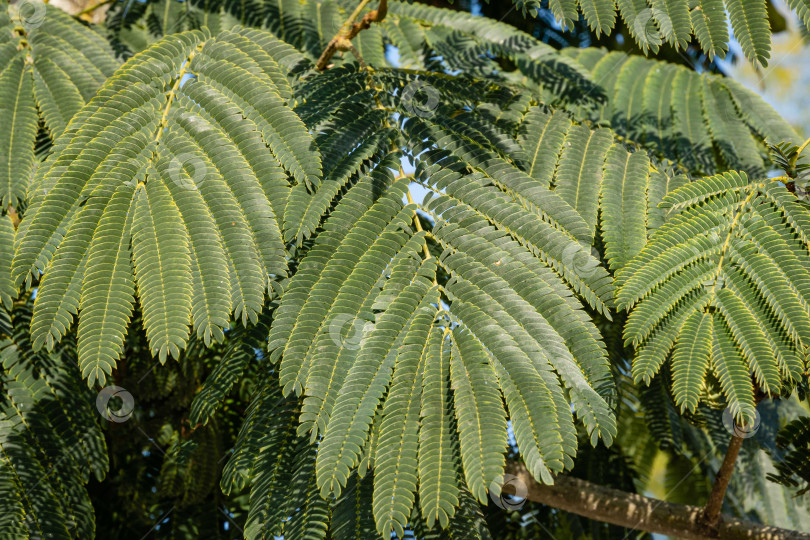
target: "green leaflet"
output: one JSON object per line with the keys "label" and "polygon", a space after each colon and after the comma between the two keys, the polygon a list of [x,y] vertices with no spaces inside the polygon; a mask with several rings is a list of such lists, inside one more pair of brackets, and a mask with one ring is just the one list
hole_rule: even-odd
{"label": "green leaflet", "polygon": [[575,0],[549,0],[549,7],[557,20],[562,22],[566,28],[573,28],[573,24],[574,20],[578,19],[577,6]]}
{"label": "green leaflet", "polygon": [[382,419],[374,462],[375,478],[373,504],[378,530],[383,536],[392,530],[402,537],[413,507],[417,486],[417,474],[420,412],[423,395],[422,378],[428,360],[436,360],[427,356],[428,338],[433,328],[434,312],[426,311],[416,315],[403,339],[397,355],[390,388],[382,410]]}
{"label": "green leaflet", "polygon": [[602,167],[608,149],[613,141],[609,130],[603,129],[592,131],[582,126],[576,126],[571,129],[566,136],[563,150],[558,163],[555,182],[556,192],[569,204],[579,212],[589,226],[590,234],[594,234],[597,219],[599,187],[602,179]]}
{"label": "green leaflet", "polygon": [[641,47],[642,52],[646,54],[649,50],[657,52],[662,42],[661,34],[656,27],[653,10],[648,5],[646,0],[617,0],[617,6],[619,11],[629,33]]}
{"label": "green leaflet", "polygon": [[19,56],[0,72],[0,97],[4,105],[0,111],[0,117],[8,129],[4,130],[0,142],[0,204],[4,206],[16,206],[19,200],[24,199],[27,181],[34,162],[34,141],[37,125],[37,113],[35,103],[29,98],[33,93],[33,85],[32,68],[25,63],[25,59]]}
{"label": "green leaflet", "polygon": [[703,106],[708,122],[708,126],[715,144],[719,149],[727,163],[738,163],[748,172],[753,175],[760,175],[764,173],[764,168],[756,146],[753,139],[746,129],[739,115],[729,93],[717,83],[704,80],[702,90]]}
{"label": "green leaflet", "polygon": [[337,540],[351,540],[371,537],[377,534],[371,506],[367,503],[372,498],[373,477],[361,477],[354,475],[350,478],[345,490],[337,500],[332,508],[332,512],[330,524],[330,532]]}
{"label": "green leaflet", "polygon": [[786,0],[789,7],[794,10],[799,17],[803,22],[806,25],[810,24],[810,3],[807,2],[807,0]]}
{"label": "green leaflet", "polygon": [[646,154],[639,152],[630,153],[615,143],[608,152],[605,165],[604,176],[600,194],[601,217],[606,256],[613,270],[620,268],[636,255],[646,244],[647,230],[645,217],[647,213],[646,194],[650,165]]}
{"label": "green leaflet", "polygon": [[689,4],[681,0],[652,0],[653,7],[652,12],[658,24],[659,29],[668,42],[678,48],[685,49],[689,43],[692,30],[692,26],[689,9]]}
{"label": "green leaflet", "polygon": [[[397,347],[405,337],[405,333],[418,312],[435,310],[431,305],[430,283],[424,275],[436,267],[428,261],[423,267],[423,271],[401,292],[375,325],[361,349],[346,378],[346,382],[340,390],[333,414],[330,418],[318,452],[316,467],[321,494],[339,493],[346,482],[351,468],[355,465],[374,411],[391,376]],[[383,361],[378,360],[383,354]]]}
{"label": "green leaflet", "polygon": [[644,117],[652,111],[645,111],[645,91],[647,89],[647,79],[652,69],[660,67],[640,57],[633,57],[623,64],[616,80],[615,91],[613,98],[613,114],[611,125],[620,133],[624,133],[632,140],[643,140]]}
{"label": "green leaflet", "polygon": [[527,169],[528,174],[546,186],[550,186],[556,165],[556,161],[563,146],[566,134],[571,125],[570,119],[563,113],[559,111],[549,114],[536,107],[528,113],[521,125],[524,135],[521,141],[521,145],[528,158]]}
{"label": "green leaflet", "polygon": [[506,445],[506,423],[505,412],[496,388],[495,373],[488,361],[486,352],[470,333],[457,328],[453,333],[453,346],[450,358],[450,371],[451,383],[454,393],[457,427],[459,434],[460,452],[467,483],[475,497],[480,501],[486,501],[489,486],[503,471],[504,464],[503,451]]}
{"label": "green leaflet", "polygon": [[190,300],[192,289],[188,244],[189,240],[179,211],[171,199],[170,193],[166,186],[153,172],[151,180],[144,187],[137,190],[132,221],[132,256],[144,322],[152,353],[164,362],[168,354],[178,359],[181,350],[186,346],[191,309]]}
{"label": "green leaflet", "polygon": [[723,59],[728,49],[728,23],[724,6],[722,0],[700,0],[699,6],[692,10],[692,24],[694,33],[703,49],[711,58],[716,56]]}
{"label": "green leaflet", "polygon": [[712,329],[712,318],[711,314],[695,310],[685,322],[674,349],[672,360],[673,384],[673,393],[675,397],[675,403],[682,408],[694,411],[697,407],[705,376],[709,364],[713,334]]}
{"label": "green leaflet", "polygon": [[442,528],[446,528],[458,504],[459,488],[456,482],[455,455],[457,451],[450,433],[450,412],[449,362],[451,346],[447,333],[434,327],[427,341],[423,359],[424,367],[423,371],[419,439],[419,499],[422,515],[430,529],[437,521]]}
{"label": "green leaflet", "polygon": [[588,22],[590,28],[598,35],[602,33],[609,34],[614,26],[616,14],[615,11],[615,4],[610,0],[578,0],[579,5],[582,12]]}
{"label": "green leaflet", "polygon": [[766,67],[770,56],[770,29],[765,0],[752,0],[748,1],[738,0],[726,0],[726,7],[734,34],[741,46],[746,57],[750,62],[757,62]]}
{"label": "green leaflet", "polygon": [[97,382],[103,386],[123,348],[124,335],[131,314],[134,297],[134,286],[130,256],[130,239],[134,209],[134,186],[125,184],[118,187],[109,202],[95,232],[88,251],[88,262],[82,291],[80,308],[82,312],[78,327],[78,348],[80,369],[89,386]]}

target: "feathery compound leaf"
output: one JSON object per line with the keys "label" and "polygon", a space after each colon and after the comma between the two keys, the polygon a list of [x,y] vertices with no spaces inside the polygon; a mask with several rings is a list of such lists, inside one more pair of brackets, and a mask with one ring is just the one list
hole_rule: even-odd
{"label": "feathery compound leaf", "polygon": [[603,129],[592,131],[583,126],[574,126],[567,132],[556,173],[556,191],[564,200],[578,211],[588,224],[591,234],[595,232],[598,210],[599,186],[602,180],[602,166],[613,139],[609,130]]}
{"label": "feathery compound leaf", "polygon": [[451,344],[446,333],[436,327],[431,331],[423,356],[423,380],[419,438],[419,501],[423,516],[429,528],[433,528],[437,520],[442,528],[446,528],[458,505],[459,488],[456,482],[455,450],[450,431],[450,420],[449,363]]}
{"label": "feathery compound leaf", "polygon": [[605,244],[606,256],[614,272],[623,266],[643,248],[647,239],[645,216],[647,212],[646,193],[650,165],[647,155],[642,152],[629,153],[623,148],[615,144],[608,151],[600,197],[602,227]]}
{"label": "feathery compound leaf", "polygon": [[[600,437],[609,444],[616,435],[616,422],[608,402],[614,396],[607,354],[597,331],[571,289],[605,312],[613,294],[610,276],[584,248],[596,234],[585,219],[559,195],[514,165],[532,167],[553,186],[560,152],[574,125],[563,113],[553,114],[547,139],[545,112],[535,108],[522,130],[529,153],[514,142],[515,130],[473,107],[461,113],[418,114],[399,100],[399,91],[414,79],[393,69],[362,76],[377,77],[377,97],[354,88],[355,71],[345,66],[303,85],[308,102],[298,110],[320,130],[317,139],[328,171],[340,163],[344,145],[361,155],[334,183],[329,176],[312,193],[299,185],[294,188],[284,215],[291,225],[314,206],[311,241],[302,244],[306,252],[273,317],[268,344],[273,362],[280,358],[280,380],[285,392],[303,395],[298,433],[314,442],[322,435],[315,464],[319,487],[324,497],[339,495],[353,476],[374,467],[374,512],[378,530],[405,533],[420,489],[421,514],[432,523],[450,523],[460,491],[454,480],[456,439],[467,484],[481,501],[503,471],[504,434],[492,421],[480,422],[482,431],[473,431],[468,421],[504,398],[522,454],[535,477],[551,483],[553,473],[572,467],[577,445],[573,414],[583,423],[593,445]],[[453,431],[435,411],[414,425],[415,403],[427,408],[426,382],[432,365],[429,340],[438,339],[449,352],[454,339],[428,338],[431,324],[448,332],[464,332],[475,345],[478,359],[460,361],[467,371],[489,370],[481,387],[466,388],[458,369],[447,372],[454,384],[451,403],[458,428]],[[585,169],[596,175],[590,218],[595,229],[603,173],[613,137],[609,130],[594,132],[576,125],[586,140],[564,159],[571,170]],[[374,126],[392,121],[365,105],[372,100],[391,104],[404,128],[399,132],[375,132]],[[645,213],[649,161],[622,173],[637,190]],[[470,88],[456,86],[456,79],[427,78],[462,108]],[[410,181],[429,190],[421,204],[403,204]],[[401,151],[415,162],[415,176],[394,181],[393,172],[402,167]],[[591,177],[581,172],[571,173],[570,191],[584,193]],[[438,448],[428,445],[428,435],[448,429]],[[307,105],[321,99],[333,100],[319,110]],[[430,473],[431,466],[445,472],[435,482]],[[332,81],[342,92],[324,94]],[[416,211],[422,231],[410,227]],[[384,157],[377,156],[395,144],[398,150]],[[507,418],[502,404],[493,417]],[[443,410],[433,397],[430,411]],[[641,242],[648,233],[642,216]],[[434,374],[430,388],[442,388]],[[592,137],[601,142],[586,149]],[[300,228],[289,240],[300,240]],[[481,89],[496,96],[496,88]]]}
{"label": "feathery compound leaf", "polygon": [[143,313],[143,319],[153,355],[158,356],[163,363],[169,353],[176,359],[186,344],[191,308],[190,302],[191,290],[190,262],[188,252],[188,238],[180,213],[174,204],[167,188],[156,175],[152,174],[151,181],[137,190],[132,225],[132,251],[134,267]]}
{"label": "feathery compound leaf", "polygon": [[346,378],[346,382],[341,389],[323,439],[320,443],[316,466],[319,486],[322,494],[339,493],[348,478],[350,469],[357,464],[361,446],[367,437],[367,431],[376,408],[390,379],[396,353],[416,315],[420,312],[436,310],[430,304],[434,300],[429,281],[424,274],[431,270],[435,271],[435,264],[427,261],[424,273],[418,276],[399,293],[369,334]]}
{"label": "feathery compound leaf", "polygon": [[506,446],[506,419],[494,371],[489,363],[486,351],[469,332],[459,329],[453,329],[452,348],[450,359],[450,375],[454,398],[461,458],[467,483],[477,499],[482,502],[486,502],[489,484],[503,473],[504,463],[503,452]]}
{"label": "feathery compound leaf", "polygon": [[[143,320],[151,351],[163,361],[168,353],[176,357],[186,346],[189,322],[206,343],[223,339],[230,315],[255,323],[262,308],[266,288],[273,292],[288,271],[280,225],[289,190],[287,172],[303,184],[318,185],[321,167],[311,136],[286,103],[292,92],[275,55],[277,41],[263,31],[222,32],[216,39],[196,31],[163,39],[130,60],[108,80],[55,145],[54,155],[39,169],[35,182],[42,187],[27,210],[11,272],[16,286],[45,274],[32,325],[35,346],[54,346],[79,312],[79,360],[85,374],[102,383],[117,359],[132,306],[131,288],[133,277],[129,251],[130,236]],[[131,213],[125,207],[126,191],[137,187]]]}
{"label": "feathery compound leaf", "polygon": [[80,369],[89,386],[97,382],[104,385],[122,351],[125,332],[132,310],[134,292],[130,248],[130,238],[134,208],[134,187],[124,184],[117,188],[106,208],[94,235],[88,251],[88,260],[81,297],[81,312],[78,328],[78,349]]}
{"label": "feathery compound leaf", "polygon": [[727,51],[729,38],[728,29],[728,23],[723,0],[700,0],[699,5],[692,10],[692,27],[702,49],[706,52],[710,59],[715,57],[724,58]]}
{"label": "feathery compound leaf", "polygon": [[29,182],[34,173],[34,149],[40,119],[53,140],[61,134],[74,114],[93,96],[99,87],[118,65],[107,42],[98,35],[59,9],[46,9],[42,4],[42,12],[34,15],[38,20],[36,25],[25,24],[23,20],[28,14],[21,13],[25,9],[39,9],[32,4],[18,4],[2,10],[0,17],[0,121],[5,127],[0,138],[0,206],[16,206],[24,200]]}
{"label": "feathery compound leaf", "polygon": [[734,35],[739,42],[746,57],[750,61],[766,66],[770,56],[770,27],[765,0],[725,0],[726,6]]}
{"label": "feathery compound leaf", "polygon": [[618,306],[631,310],[624,331],[625,339],[640,349],[633,365],[634,379],[648,381],[658,370],[673,348],[673,386],[677,405],[694,411],[698,404],[705,374],[710,368],[719,381],[737,419],[752,420],[751,376],[763,392],[775,394],[802,377],[801,357],[810,340],[808,308],[810,297],[810,274],[800,260],[806,256],[808,213],[785,188],[772,181],[750,181],[744,173],[731,172],[687,184],[666,196],[661,206],[676,213],[654,233],[648,244],[619,273]]}
{"label": "feathery compound leaf", "polygon": [[[31,98],[33,93],[33,84],[32,69],[23,56],[18,56],[0,71],[0,98],[4,104],[0,112],[0,120],[7,127],[0,136],[0,203],[3,207],[16,205],[25,198],[26,187],[34,162],[34,145],[37,128],[37,113],[35,104]],[[7,43],[3,48],[13,48],[13,44]]]}
{"label": "feathery compound leaf", "polygon": [[[651,150],[659,157],[679,163],[691,172],[714,173],[732,168],[743,169],[761,168],[759,155],[764,152],[763,141],[789,140],[800,144],[794,131],[765,101],[733,80],[709,73],[698,73],[680,66],[615,51],[567,48],[563,53],[576,59],[586,67],[605,90],[606,98],[602,103],[580,105],[576,115],[609,124],[620,135]],[[722,152],[714,152],[711,135],[716,143]],[[729,104],[728,93],[734,102]],[[712,90],[704,92],[704,85]]]}
{"label": "feathery compound leaf", "polygon": [[[0,329],[0,374],[4,389],[0,410],[0,485],[5,497],[2,504],[4,513],[0,519],[0,530],[13,532],[18,537],[45,535],[61,538],[91,537],[95,535],[92,504],[84,486],[92,473],[98,481],[102,480],[108,468],[107,453],[102,432],[97,424],[98,415],[92,405],[93,393],[82,387],[81,378],[73,361],[73,344],[52,354],[33,353],[27,330],[31,315],[31,303],[17,303],[11,317],[12,328]],[[16,524],[5,521],[17,517],[19,510],[25,514]]]}
{"label": "feathery compound leaf", "polygon": [[426,364],[426,350],[436,313],[425,311],[416,315],[404,337],[398,352],[390,388],[383,407],[383,414],[374,462],[375,481],[373,503],[377,529],[384,536],[392,530],[401,538],[413,507],[417,484],[417,471],[419,435],[419,420],[422,396],[422,379]]}
{"label": "feathery compound leaf", "polygon": [[684,49],[687,47],[692,30],[692,27],[689,8],[689,4],[681,0],[652,0],[653,10],[653,15],[658,23],[658,27],[668,42],[677,48]]}
{"label": "feathery compound leaf", "polygon": [[615,22],[616,15],[615,8],[615,3],[611,0],[578,0],[579,5],[582,12],[591,29],[598,35],[602,33],[606,34],[610,34]]}
{"label": "feathery compound leaf", "polygon": [[13,255],[13,242],[15,231],[11,216],[5,215],[0,215],[0,303],[10,310],[12,306],[12,298],[16,296],[17,292],[14,287],[11,277],[11,266]]}

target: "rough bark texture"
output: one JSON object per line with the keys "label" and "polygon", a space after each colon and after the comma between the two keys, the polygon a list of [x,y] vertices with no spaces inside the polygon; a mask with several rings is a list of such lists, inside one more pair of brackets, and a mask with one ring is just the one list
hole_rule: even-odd
{"label": "rough bark texture", "polygon": [[593,519],[637,530],[668,535],[691,540],[705,540],[717,538],[735,540],[739,539],[754,540],[810,540],[810,534],[768,526],[720,514],[714,530],[707,530],[701,521],[705,510],[701,507],[670,503],[610,488],[568,476],[556,476],[554,486],[537,483],[522,463],[511,463],[507,472],[516,475],[528,488],[527,499]]}

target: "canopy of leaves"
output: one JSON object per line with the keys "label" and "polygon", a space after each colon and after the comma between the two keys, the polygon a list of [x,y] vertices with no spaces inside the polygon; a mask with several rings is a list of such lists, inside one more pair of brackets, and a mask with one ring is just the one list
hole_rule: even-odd
{"label": "canopy of leaves", "polygon": [[[678,412],[696,417],[719,405],[740,421],[754,420],[757,395],[786,395],[807,383],[810,211],[786,186],[795,182],[798,135],[768,105],[733,81],[653,60],[595,49],[560,52],[504,24],[429,6],[395,3],[386,19],[359,34],[349,51],[320,73],[313,64],[347,15],[341,3],[264,0],[249,4],[161,1],[112,10],[107,29],[115,49],[131,56],[120,66],[100,35],[50,8],[44,25],[30,32],[9,22],[0,72],[0,88],[15,104],[4,201],[17,209],[0,219],[0,330],[3,360],[0,481],[7,526],[69,538],[93,535],[87,505],[87,465],[100,480],[109,466],[87,391],[124,378],[133,352],[168,365],[155,368],[188,380],[189,431],[168,429],[155,490],[187,507],[207,500],[216,481],[223,441],[234,447],[219,480],[223,495],[247,493],[245,536],[307,538],[440,534],[442,528],[477,539],[485,532],[478,504],[500,495],[508,452],[523,460],[537,481],[546,483],[617,442],[636,457],[658,446],[697,448]],[[717,55],[727,39],[705,19],[722,6],[653,1],[651,15],[664,38],[678,44],[693,32]],[[764,62],[769,33],[744,20],[756,6],[726,4],[745,52]],[[611,29],[616,14],[613,2],[550,3],[563,20],[581,11],[597,32]],[[223,437],[218,421],[245,379],[255,388],[237,434]],[[60,61],[48,24],[89,43],[70,63]],[[26,498],[38,472],[64,460],[76,462]],[[634,399],[649,417],[640,424],[622,418],[623,399]],[[779,182],[763,179],[772,164],[793,167]],[[48,138],[41,163],[34,153],[38,132]],[[795,150],[771,157],[765,143]],[[643,6],[619,1],[621,17]],[[649,433],[633,447],[633,429]],[[74,447],[79,433],[95,441]],[[69,409],[71,418],[44,413]]]}

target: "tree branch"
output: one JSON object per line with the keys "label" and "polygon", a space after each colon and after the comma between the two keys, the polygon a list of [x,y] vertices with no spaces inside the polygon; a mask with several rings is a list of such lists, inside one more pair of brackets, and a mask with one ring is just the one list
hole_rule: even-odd
{"label": "tree branch", "polygon": [[370,11],[364,16],[360,22],[354,22],[361,12],[371,0],[362,0],[361,2],[343,25],[338,33],[332,38],[316,63],[316,69],[321,71],[327,68],[330,60],[337,51],[343,51],[352,50],[351,40],[355,37],[363,30],[369,28],[372,22],[379,22],[383,20],[387,13],[387,0],[381,0],[377,10]]}
{"label": "tree branch", "polygon": [[743,438],[733,434],[722,464],[717,474],[707,501],[702,518],[702,523],[710,530],[714,529],[718,521],[722,507],[725,494],[731,478],[736,460],[743,442]]}
{"label": "tree branch", "polygon": [[567,476],[556,476],[554,485],[542,485],[536,481],[522,463],[513,462],[508,465],[508,472],[518,477],[528,487],[527,499],[596,520],[637,530],[668,535],[689,540],[707,540],[717,538],[733,540],[810,540],[810,535],[794,531],[764,525],[720,514],[714,531],[707,531],[701,522],[704,510],[700,507],[677,504],[654,499],[633,493],[625,492]]}

